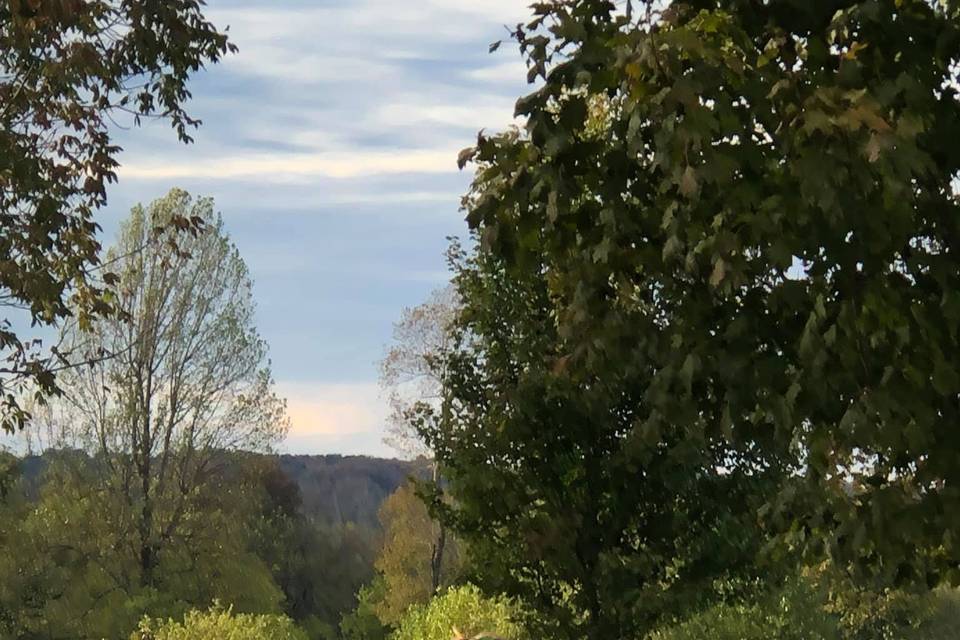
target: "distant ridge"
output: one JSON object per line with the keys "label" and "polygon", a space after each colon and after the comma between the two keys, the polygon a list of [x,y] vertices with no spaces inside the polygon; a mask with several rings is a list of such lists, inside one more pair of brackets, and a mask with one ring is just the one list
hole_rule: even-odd
{"label": "distant ridge", "polygon": [[[279,469],[298,486],[302,500],[301,510],[306,517],[322,526],[340,526],[351,523],[368,528],[379,528],[377,513],[385,498],[395,491],[409,476],[425,476],[426,463],[421,460],[411,461],[355,455],[326,454],[322,455],[296,455],[284,454],[276,456]],[[27,484],[27,494],[32,498],[36,497],[42,474],[53,458],[69,456],[86,456],[78,451],[58,450],[39,455],[30,455],[19,459],[20,472]]]}
{"label": "distant ridge", "polygon": [[307,517],[322,525],[340,525],[351,523],[367,527],[378,527],[377,512],[384,499],[392,493],[410,476],[423,474],[425,464],[418,461],[408,461],[360,456],[332,455],[279,455],[279,465],[282,471],[299,486],[302,497],[302,510]]}

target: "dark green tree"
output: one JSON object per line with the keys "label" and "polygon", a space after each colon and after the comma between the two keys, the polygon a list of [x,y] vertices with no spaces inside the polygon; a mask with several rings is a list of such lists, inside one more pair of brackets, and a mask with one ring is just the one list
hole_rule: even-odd
{"label": "dark green tree", "polygon": [[[199,124],[183,108],[190,95],[186,84],[192,72],[234,50],[228,39],[203,17],[203,0],[6,0],[0,4],[0,303],[9,313],[0,323],[0,427],[8,431],[22,426],[29,417],[20,396],[26,389],[41,399],[57,391],[56,371],[75,363],[68,354],[40,345],[35,335],[10,321],[20,317],[36,325],[51,325],[73,314],[84,327],[97,317],[115,311],[108,289],[114,281],[101,262],[95,212],[106,203],[106,185],[116,180],[118,146],[110,139],[110,118],[128,115],[138,124],[143,117],[167,117],[183,142],[190,141],[189,130]],[[177,219],[177,226],[188,226],[190,221]]]}
{"label": "dark green tree", "polygon": [[480,138],[460,159],[478,166],[464,209],[478,241],[476,254],[459,258],[457,285],[463,304],[459,353],[452,356],[443,393],[453,418],[446,424],[424,407],[419,427],[438,456],[458,503],[444,516],[473,542],[484,573],[550,614],[574,636],[580,627],[591,637],[626,637],[710,590],[697,588],[723,572],[750,566],[758,518],[785,534],[787,543],[893,580],[927,582],[960,577],[955,513],[960,513],[960,436],[954,427],[960,415],[960,209],[955,182],[960,171],[959,4],[948,0],[695,1],[637,4],[630,19],[607,0],[566,0],[534,4],[535,18],[514,33],[540,87],[516,103],[523,128]]}
{"label": "dark green tree", "polygon": [[[711,598],[715,580],[753,571],[751,560],[759,545],[755,515],[776,471],[762,464],[748,448],[738,449],[702,427],[699,437],[688,436],[684,428],[646,414],[642,390],[651,375],[638,363],[619,373],[608,358],[580,363],[565,353],[574,344],[558,335],[544,273],[507,271],[500,259],[482,252],[472,257],[458,256],[457,284],[464,299],[458,348],[446,364],[446,419],[423,404],[418,426],[438,455],[454,501],[449,504],[438,490],[433,503],[435,512],[466,540],[467,566],[491,593],[505,592],[521,597],[538,615],[532,620],[548,637],[579,638],[639,637],[662,620],[700,606]],[[690,394],[675,384],[662,392],[679,409]]]}

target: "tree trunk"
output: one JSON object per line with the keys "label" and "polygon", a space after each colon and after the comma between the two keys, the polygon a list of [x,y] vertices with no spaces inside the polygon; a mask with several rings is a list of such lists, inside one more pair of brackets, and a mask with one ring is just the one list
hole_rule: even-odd
{"label": "tree trunk", "polygon": [[[443,564],[443,559],[446,543],[446,528],[442,523],[438,523],[438,532],[437,539],[432,546],[431,561],[431,593],[436,594],[439,590],[441,585]],[[438,485],[440,478],[439,471],[439,467],[435,459],[433,465],[433,482]]]}
{"label": "tree trunk", "polygon": [[[156,562],[156,550],[152,540],[153,518],[153,508],[151,492],[151,468],[150,449],[148,444],[142,447],[139,469],[142,497],[143,501],[140,514],[139,530],[140,538],[140,583],[142,587],[149,587],[153,585],[154,579],[154,569]],[[149,415],[144,418],[143,443],[150,443],[149,420]]]}
{"label": "tree trunk", "polygon": [[154,577],[154,569],[156,562],[156,549],[150,534],[152,527],[152,511],[149,501],[145,501],[141,511],[140,532],[140,583],[142,587],[148,587],[153,585]]}
{"label": "tree trunk", "polygon": [[441,585],[443,558],[446,541],[446,529],[444,525],[440,524],[437,539],[433,546],[431,561],[431,589],[433,594],[437,593]]}

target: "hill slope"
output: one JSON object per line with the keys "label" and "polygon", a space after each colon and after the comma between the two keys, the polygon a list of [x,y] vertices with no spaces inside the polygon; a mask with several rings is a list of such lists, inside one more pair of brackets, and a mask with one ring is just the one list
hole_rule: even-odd
{"label": "hill slope", "polygon": [[378,527],[377,512],[383,500],[397,489],[410,475],[418,475],[423,468],[422,464],[415,462],[359,456],[321,455],[281,455],[279,459],[279,466],[284,473],[299,486],[302,497],[302,507],[305,515],[319,524],[336,525],[352,522],[366,527]]}

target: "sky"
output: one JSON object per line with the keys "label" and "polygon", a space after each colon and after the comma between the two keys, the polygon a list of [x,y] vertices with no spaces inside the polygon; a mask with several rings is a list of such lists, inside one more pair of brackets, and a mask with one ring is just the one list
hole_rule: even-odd
{"label": "sky", "polygon": [[443,256],[449,235],[465,236],[466,227],[458,205],[471,176],[456,169],[457,151],[474,143],[479,129],[498,130],[511,124],[515,100],[528,90],[523,63],[515,46],[488,53],[489,43],[507,36],[506,28],[528,18],[525,0],[209,0],[207,15],[218,27],[226,28],[240,52],[194,77],[190,113],[204,121],[191,146],[179,145],[167,122],[150,122],[135,130],[117,128],[121,167],[102,220],[107,244],[117,224],[137,201],[146,203],[176,186],[214,199],[230,234],[252,272],[260,333],[267,340],[279,393],[287,398],[292,427],[282,452],[396,455],[382,442],[385,406],[377,386],[377,365],[403,307],[416,305],[448,280]]}

